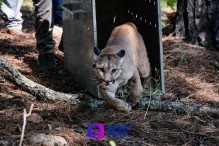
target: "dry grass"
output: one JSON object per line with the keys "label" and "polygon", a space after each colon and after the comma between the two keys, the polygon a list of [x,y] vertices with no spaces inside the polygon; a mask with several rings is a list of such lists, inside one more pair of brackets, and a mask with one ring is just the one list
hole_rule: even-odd
{"label": "dry grass", "polygon": [[164,42],[164,56],[165,68],[164,73],[165,71],[165,77],[167,93],[168,94],[175,98],[182,98],[182,100],[189,101],[199,102],[203,103],[207,101],[218,102],[219,100],[219,73],[218,69],[211,64],[212,61],[219,61],[219,57],[217,56],[218,52],[213,51],[200,47],[184,43],[182,40],[172,40]]}

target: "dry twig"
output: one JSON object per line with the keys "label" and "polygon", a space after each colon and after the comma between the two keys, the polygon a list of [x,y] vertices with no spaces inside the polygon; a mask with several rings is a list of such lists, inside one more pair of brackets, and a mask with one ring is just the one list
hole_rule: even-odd
{"label": "dry twig", "polygon": [[24,110],[23,117],[23,121],[22,132],[19,146],[22,146],[22,144],[24,136],[25,129],[26,125],[26,121],[27,117],[29,117],[31,115],[34,104],[31,104],[30,111],[29,109],[28,115],[25,108]]}
{"label": "dry twig", "polygon": [[151,94],[152,93],[151,90],[151,85],[150,87],[150,98],[148,106],[144,117],[145,120],[148,113],[150,107],[151,99],[152,95]]}

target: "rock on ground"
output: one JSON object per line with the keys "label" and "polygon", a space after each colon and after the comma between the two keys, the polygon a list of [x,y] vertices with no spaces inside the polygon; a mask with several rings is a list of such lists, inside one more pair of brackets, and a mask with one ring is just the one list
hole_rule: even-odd
{"label": "rock on ground", "polygon": [[30,136],[30,142],[33,144],[40,144],[44,146],[68,146],[67,143],[67,142],[63,137],[51,135],[47,135],[42,133],[36,133]]}

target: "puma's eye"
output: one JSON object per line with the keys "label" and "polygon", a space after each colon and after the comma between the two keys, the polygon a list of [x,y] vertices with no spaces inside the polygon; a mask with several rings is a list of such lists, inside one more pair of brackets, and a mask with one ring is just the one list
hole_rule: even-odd
{"label": "puma's eye", "polygon": [[98,69],[102,72],[104,72],[104,68],[100,68]]}
{"label": "puma's eye", "polygon": [[112,73],[116,72],[118,70],[116,69],[112,69]]}

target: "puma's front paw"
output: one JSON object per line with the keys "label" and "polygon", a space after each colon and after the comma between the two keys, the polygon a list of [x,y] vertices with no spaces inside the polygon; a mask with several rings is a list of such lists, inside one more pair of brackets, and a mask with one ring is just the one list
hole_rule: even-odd
{"label": "puma's front paw", "polygon": [[115,110],[123,112],[130,112],[132,109],[132,107],[127,103],[122,100],[115,98],[114,99],[106,100],[105,100],[108,106],[114,109]]}
{"label": "puma's front paw", "polygon": [[133,109],[132,108],[128,103],[124,102],[123,104],[118,106],[116,109],[117,110],[123,112],[129,112]]}

